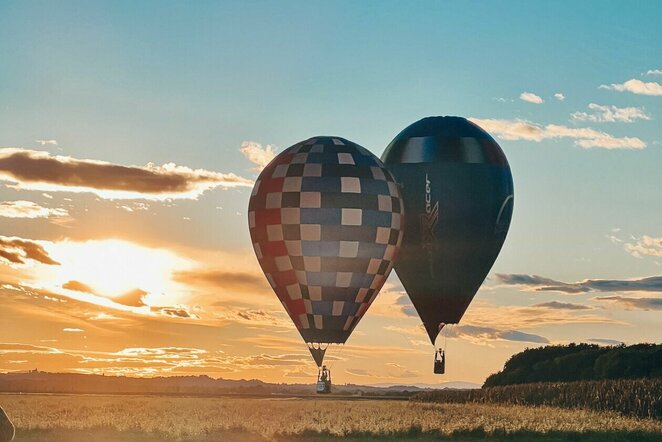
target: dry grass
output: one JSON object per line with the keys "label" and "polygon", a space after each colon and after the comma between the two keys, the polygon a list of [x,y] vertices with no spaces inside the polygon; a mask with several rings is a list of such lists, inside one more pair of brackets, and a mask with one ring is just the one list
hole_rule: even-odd
{"label": "dry grass", "polygon": [[[547,434],[554,440],[553,435],[599,435],[595,440],[604,440],[607,434],[633,435],[633,440],[662,438],[662,422],[624,417],[616,413],[541,407],[487,404],[437,404],[382,400],[354,400],[193,398],[93,396],[0,395],[0,404],[5,408],[17,427],[17,440],[74,440],[78,438],[61,436],[72,430],[81,435],[79,440],[98,434],[95,440],[153,440],[157,439],[218,440],[311,439],[326,440],[341,436],[363,439],[375,437],[410,438],[449,437],[455,440],[473,440],[496,434],[511,440],[525,440]],[[509,437],[520,434],[525,438]]]}

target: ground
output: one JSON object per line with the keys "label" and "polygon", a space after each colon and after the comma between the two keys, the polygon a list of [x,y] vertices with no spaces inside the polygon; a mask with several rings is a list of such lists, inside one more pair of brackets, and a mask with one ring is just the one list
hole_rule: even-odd
{"label": "ground", "polygon": [[147,441],[170,440],[201,441],[289,441],[310,440],[314,441],[367,440],[438,440],[471,441],[487,439],[521,441],[537,440],[554,441],[570,440],[595,441],[641,440],[662,441],[662,421],[627,418],[615,413],[602,413],[546,407],[464,404],[425,404],[394,400],[352,400],[348,398],[204,398],[182,397],[74,395],[24,395],[2,394],[0,402],[16,425],[16,441]]}

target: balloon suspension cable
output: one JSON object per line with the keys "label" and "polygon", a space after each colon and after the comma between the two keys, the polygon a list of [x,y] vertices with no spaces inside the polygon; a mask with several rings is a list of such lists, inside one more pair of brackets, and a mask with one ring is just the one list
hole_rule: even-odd
{"label": "balloon suspension cable", "polygon": [[322,367],[325,354],[329,344],[325,345],[321,343],[307,343],[308,348],[312,356],[318,367],[318,369]]}

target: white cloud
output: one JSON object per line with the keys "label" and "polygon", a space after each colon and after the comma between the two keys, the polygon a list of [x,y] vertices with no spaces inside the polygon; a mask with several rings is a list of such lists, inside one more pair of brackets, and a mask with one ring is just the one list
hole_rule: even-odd
{"label": "white cloud", "polygon": [[652,75],[656,76],[658,75],[662,75],[662,70],[658,69],[654,69],[656,70],[648,70],[646,73],[646,75]]}
{"label": "white cloud", "polygon": [[564,94],[559,92],[554,94],[554,98],[558,100],[559,101],[564,101],[565,99],[566,98]]}
{"label": "white cloud", "polygon": [[49,145],[53,145],[58,146],[58,141],[53,139],[43,140],[45,139],[39,139],[34,141],[42,146]]}
{"label": "white cloud", "polygon": [[257,166],[254,170],[260,171],[265,168],[275,156],[275,146],[270,144],[263,147],[262,144],[251,141],[244,141],[241,146],[240,151],[248,160]]}
{"label": "white cloud", "polygon": [[533,93],[529,92],[522,92],[519,98],[523,101],[535,104],[542,104],[544,101],[541,97]]}
{"label": "white cloud", "polygon": [[621,84],[602,85],[598,88],[612,90],[621,92],[625,91],[640,95],[658,96],[662,96],[662,85],[656,82],[646,82],[636,79],[631,79]]}
{"label": "white cloud", "polygon": [[622,122],[631,123],[638,119],[649,120],[652,118],[641,108],[631,107],[620,108],[613,105],[609,106],[590,103],[588,108],[596,112],[593,113],[579,112],[575,112],[571,114],[572,119],[576,121],[607,122]]}
{"label": "white cloud", "polygon": [[38,218],[45,218],[68,217],[69,214],[67,210],[62,208],[49,208],[41,206],[31,201],[18,200],[16,201],[6,201],[0,202],[0,217],[13,218],[27,218],[31,219]]}
{"label": "white cloud", "polygon": [[64,328],[63,331],[66,332],[73,333],[77,333],[84,332],[84,330],[79,328]]}
{"label": "white cloud", "polygon": [[545,139],[570,138],[575,140],[575,145],[585,148],[599,147],[609,149],[643,149],[647,144],[637,137],[626,137],[618,138],[606,133],[589,128],[572,128],[560,125],[551,124],[544,126],[524,120],[482,119],[472,117],[470,120],[488,132],[494,133],[499,137],[506,140],[524,140],[540,142]]}
{"label": "white cloud", "polygon": [[644,256],[649,256],[662,257],[662,238],[656,238],[644,235],[634,243],[628,243],[624,244],[625,250],[633,256],[641,259]]}

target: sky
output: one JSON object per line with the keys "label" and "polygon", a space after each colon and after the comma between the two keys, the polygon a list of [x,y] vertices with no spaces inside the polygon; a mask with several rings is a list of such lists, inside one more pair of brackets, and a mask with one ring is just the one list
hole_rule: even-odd
{"label": "sky", "polygon": [[458,115],[471,119],[497,138],[510,163],[516,189],[513,222],[502,252],[460,324],[446,328],[442,341],[448,353],[446,376],[432,375],[433,350],[394,272],[346,345],[329,349],[327,358],[337,383],[432,384],[454,381],[481,382],[523,348],[574,342],[608,344],[662,341],[662,129],[662,35],[659,2],[640,2],[634,9],[621,2],[467,2],[415,1],[313,2],[24,1],[1,0],[0,5],[0,309],[0,373],[32,369],[137,376],[205,375],[234,379],[256,378],[272,382],[310,382],[317,372],[308,351],[261,272],[251,246],[246,213],[251,188],[261,168],[275,154],[314,135],[335,135],[354,141],[380,156],[390,140],[409,124],[429,115]]}

